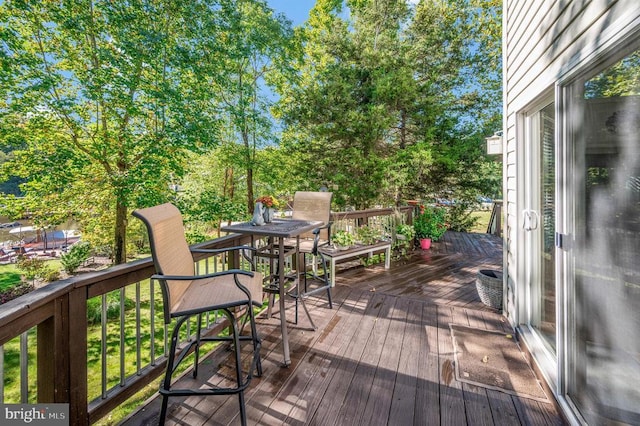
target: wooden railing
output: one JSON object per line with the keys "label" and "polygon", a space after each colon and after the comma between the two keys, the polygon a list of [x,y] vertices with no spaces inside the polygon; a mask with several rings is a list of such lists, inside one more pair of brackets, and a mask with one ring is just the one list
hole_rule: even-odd
{"label": "wooden railing", "polygon": [[333,212],[331,215],[331,220],[333,223],[333,229],[344,229],[349,227],[356,228],[365,225],[371,226],[383,231],[394,224],[394,218],[410,225],[413,221],[414,207],[407,206],[396,208],[389,208],[362,210],[349,212]]}
{"label": "wooden railing", "polygon": [[502,207],[503,203],[502,200],[494,200],[491,214],[487,229],[487,233],[499,236],[503,235],[502,234]]}
{"label": "wooden railing", "polygon": [[[121,299],[120,334],[120,378],[114,386],[106,388],[106,354],[102,354],[102,392],[89,389],[88,380],[89,373],[88,360],[89,347],[87,314],[89,300],[99,296],[103,297],[102,316],[104,341],[106,337],[106,307],[104,302],[108,293],[118,290],[124,295],[124,289],[133,286],[138,294],[142,282],[147,282],[155,271],[151,259],[147,258],[110,268],[104,271],[86,274],[68,279],[54,282],[0,306],[0,348],[8,342],[21,337],[20,351],[21,358],[27,359],[27,334],[36,334],[36,380],[35,391],[22,382],[22,396],[19,401],[4,401],[3,389],[0,387],[0,402],[18,403],[23,402],[54,403],[69,403],[70,424],[83,425],[95,423],[163,373],[165,366],[165,355],[156,357],[152,348],[149,361],[142,365],[140,358],[141,345],[140,330],[136,331],[135,347],[129,349],[124,342],[124,301]],[[334,213],[333,220],[337,227],[366,224],[387,227],[401,216],[404,223],[412,223],[412,206],[398,209],[377,209],[361,211]],[[197,245],[198,248],[219,248],[247,244],[247,238],[239,235],[229,235]],[[125,376],[122,351],[137,351],[135,372]],[[225,267],[238,267],[239,258],[224,258]],[[199,254],[195,261],[204,262],[203,267],[208,269],[209,254]],[[0,371],[4,379],[4,353],[0,350]],[[210,326],[215,331],[227,325],[220,322],[215,322]],[[136,301],[137,322],[140,321],[139,297]],[[21,369],[22,380],[27,381],[27,373]],[[150,302],[152,322],[154,299]],[[100,395],[90,401],[90,395],[96,393]],[[103,341],[103,353],[107,350]],[[28,391],[36,395],[25,395]],[[217,259],[214,264],[221,264]],[[167,333],[165,328],[165,345]]]}

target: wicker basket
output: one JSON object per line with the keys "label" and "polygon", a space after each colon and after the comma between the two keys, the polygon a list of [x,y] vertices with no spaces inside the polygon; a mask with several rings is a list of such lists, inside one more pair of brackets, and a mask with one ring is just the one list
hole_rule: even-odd
{"label": "wicker basket", "polygon": [[493,270],[480,270],[477,274],[476,287],[479,297],[484,304],[495,309],[502,309],[503,291],[503,276],[502,272]]}

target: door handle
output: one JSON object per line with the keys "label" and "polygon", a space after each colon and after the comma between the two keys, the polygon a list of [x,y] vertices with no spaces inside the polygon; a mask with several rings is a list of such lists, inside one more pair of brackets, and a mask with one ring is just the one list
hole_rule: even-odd
{"label": "door handle", "polygon": [[522,211],[523,223],[523,229],[526,231],[530,231],[534,230],[538,228],[539,220],[539,215],[537,211],[533,210],[526,209]]}

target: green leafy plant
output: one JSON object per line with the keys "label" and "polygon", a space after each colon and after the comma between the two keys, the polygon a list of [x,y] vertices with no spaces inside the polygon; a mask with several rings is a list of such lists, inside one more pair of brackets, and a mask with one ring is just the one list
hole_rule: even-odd
{"label": "green leafy plant", "polygon": [[45,282],[49,283],[55,281],[60,280],[62,276],[60,271],[55,269],[48,269],[41,277]]}
{"label": "green leafy plant", "polygon": [[425,208],[422,213],[414,218],[413,226],[414,228],[416,237],[420,239],[428,238],[434,241],[438,241],[447,230],[445,215],[447,213],[441,208]]}
{"label": "green leafy plant", "polygon": [[34,257],[30,258],[23,256],[19,256],[16,266],[23,274],[25,278],[35,281],[37,279],[42,279],[46,276],[51,272],[51,268],[46,264],[44,260]]}
{"label": "green leafy plant", "polygon": [[468,201],[463,200],[448,209],[447,214],[447,220],[450,230],[460,232],[467,232],[475,226],[479,220],[478,217],[473,215],[473,203]]}
{"label": "green leafy plant", "polygon": [[337,230],[331,238],[332,243],[338,246],[344,247],[348,247],[355,244],[355,238],[352,234],[347,231],[343,230]]}
{"label": "green leafy plant", "polygon": [[392,236],[392,247],[396,258],[406,257],[408,253],[412,250],[414,241],[415,233],[414,227],[411,225],[403,223],[398,223],[395,227],[394,232]]}
{"label": "green leafy plant", "polygon": [[64,269],[67,273],[71,274],[75,273],[80,266],[89,258],[91,250],[91,245],[87,242],[78,242],[71,247],[68,253],[61,255],[61,263]]}
{"label": "green leafy plant", "polygon": [[[120,302],[120,291],[117,290],[106,294],[106,313],[107,319],[114,319],[120,316],[121,303]],[[102,316],[102,297],[95,297],[87,300],[87,319],[90,324],[97,324],[101,322]],[[125,311],[135,307],[135,302],[132,298],[125,297],[124,303],[125,307]]]}
{"label": "green leafy plant", "polygon": [[[413,226],[406,224],[399,224],[396,228],[396,237],[397,239],[408,240],[408,241],[412,240],[415,236],[415,230]],[[402,236],[402,238],[398,237]]]}
{"label": "green leafy plant", "polygon": [[376,243],[383,237],[380,231],[372,227],[367,225],[363,225],[358,228],[356,232],[356,239],[363,244],[367,245]]}

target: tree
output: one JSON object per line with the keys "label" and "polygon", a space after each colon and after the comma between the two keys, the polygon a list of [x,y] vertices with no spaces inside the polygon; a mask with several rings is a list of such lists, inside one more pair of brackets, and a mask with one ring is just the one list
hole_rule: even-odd
{"label": "tree", "polygon": [[214,95],[210,88],[201,84],[204,79],[200,69],[188,60],[196,54],[194,40],[215,36],[219,17],[214,11],[217,2],[200,0],[186,2],[166,0],[130,2],[91,1],[79,2],[69,0],[58,2],[7,1],[0,5],[0,18],[4,24],[0,33],[2,66],[0,74],[6,101],[0,110],[2,126],[13,127],[12,138],[20,137],[26,147],[14,151],[14,160],[5,163],[5,171],[27,179],[22,187],[36,217],[49,220],[52,212],[73,210],[81,218],[94,221],[90,225],[98,236],[107,224],[112,226],[112,245],[115,264],[126,260],[126,231],[129,206],[146,205],[166,199],[170,180],[183,172],[184,152],[201,150],[215,143],[219,125]]}
{"label": "tree", "polygon": [[378,202],[386,185],[385,176],[389,148],[398,120],[398,104],[410,80],[399,32],[407,15],[406,1],[380,2],[348,2],[353,23],[341,19],[342,1],[318,1],[311,14],[305,32],[305,56],[298,64],[298,78],[283,91],[280,111],[288,128],[283,137],[288,147],[299,154],[298,174],[307,185],[316,189],[323,185],[336,189],[334,200],[338,206],[350,205],[360,209]]}
{"label": "tree", "polygon": [[[353,0],[349,1],[323,0],[317,2],[305,29],[305,57],[297,63],[298,76],[283,92],[279,110],[286,126],[283,138],[285,145],[299,160],[296,174],[311,187],[324,185],[337,189],[336,205],[363,208],[382,203],[399,203],[406,198],[420,198],[451,189],[461,194],[471,187],[478,192],[486,191],[486,180],[472,178],[468,170],[479,170],[487,160],[482,151],[485,136],[500,120],[500,96],[494,96],[499,78],[499,36],[499,3],[495,1],[455,0],[447,2],[423,0],[413,9],[408,9],[406,1]],[[345,5],[349,8],[349,19],[342,18]]]}
{"label": "tree", "polygon": [[199,235],[207,235],[213,228],[217,230],[217,235],[220,236],[220,226],[222,221],[243,220],[247,217],[245,203],[240,190],[237,194],[228,187],[235,187],[237,182],[228,183],[228,180],[235,180],[234,176],[229,174],[229,170],[234,170],[227,151],[228,145],[223,145],[208,153],[191,155],[190,165],[176,198],[179,207],[188,225],[190,231]]}
{"label": "tree", "polygon": [[[240,169],[246,179],[246,204],[248,213],[252,211],[255,202],[254,187],[258,150],[274,143],[273,119],[269,111],[272,102],[270,98],[270,86],[275,85],[287,66],[290,58],[296,51],[295,39],[290,23],[282,16],[276,16],[264,1],[230,0],[221,3],[224,14],[227,18],[224,25],[216,36],[225,40],[219,55],[206,61],[205,67],[215,66],[220,72],[209,72],[209,82],[221,100],[222,114],[227,118],[228,130],[225,134],[224,143],[233,144],[234,162],[227,165],[228,169],[227,173],[237,177]],[[224,197],[233,198],[233,193],[225,193]]]}

